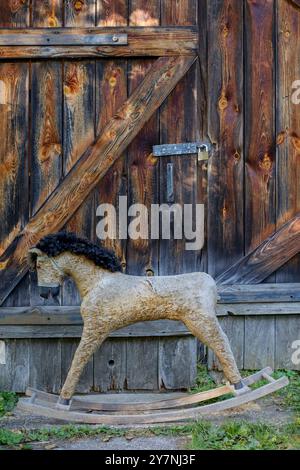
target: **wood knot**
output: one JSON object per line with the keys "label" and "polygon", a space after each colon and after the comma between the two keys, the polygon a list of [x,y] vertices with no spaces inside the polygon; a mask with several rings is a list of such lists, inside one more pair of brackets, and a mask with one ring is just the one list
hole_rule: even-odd
{"label": "wood knot", "polygon": [[229,30],[228,25],[224,25],[222,30],[222,34],[224,38],[227,38],[229,34]]}
{"label": "wood knot", "polygon": [[56,17],[54,16],[50,16],[48,19],[48,26],[51,27],[58,27],[58,21]]}
{"label": "wood knot", "polygon": [[295,150],[299,153],[300,153],[300,138],[296,135],[292,135],[292,144]]}
{"label": "wood knot", "polygon": [[260,161],[259,163],[259,167],[266,173],[270,173],[273,165],[272,160],[272,159],[268,153],[265,153],[263,157]]}
{"label": "wood knot", "polygon": [[77,13],[81,12],[84,6],[84,0],[75,0],[73,4],[74,5],[74,9]]}
{"label": "wood knot", "polygon": [[116,86],[117,82],[117,80],[115,76],[113,76],[109,78],[109,85],[112,89],[113,88]]}
{"label": "wood knot", "polygon": [[226,97],[224,90],[221,95],[221,99],[220,97],[218,105],[220,110],[223,111],[228,107],[228,101]]}
{"label": "wood knot", "polygon": [[233,156],[236,164],[237,163],[240,161],[241,157],[240,153],[236,150]]}
{"label": "wood knot", "polygon": [[278,145],[282,145],[284,143],[286,136],[286,132],[283,131],[281,132],[277,135],[276,144]]}

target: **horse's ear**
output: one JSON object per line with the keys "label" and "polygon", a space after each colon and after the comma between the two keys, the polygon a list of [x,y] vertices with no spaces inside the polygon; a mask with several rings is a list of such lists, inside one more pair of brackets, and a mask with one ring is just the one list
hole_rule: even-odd
{"label": "horse's ear", "polygon": [[35,270],[36,264],[36,258],[44,253],[39,249],[34,247],[35,248],[32,248],[28,251],[27,260],[29,267],[29,268],[31,271]]}

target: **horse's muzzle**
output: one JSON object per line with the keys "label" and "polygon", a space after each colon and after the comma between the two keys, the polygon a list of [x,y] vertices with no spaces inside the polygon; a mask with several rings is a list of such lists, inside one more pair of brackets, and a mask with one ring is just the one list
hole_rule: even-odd
{"label": "horse's muzzle", "polygon": [[59,286],[52,287],[40,286],[39,289],[39,295],[44,299],[48,299],[50,295],[54,298],[59,296],[60,288]]}

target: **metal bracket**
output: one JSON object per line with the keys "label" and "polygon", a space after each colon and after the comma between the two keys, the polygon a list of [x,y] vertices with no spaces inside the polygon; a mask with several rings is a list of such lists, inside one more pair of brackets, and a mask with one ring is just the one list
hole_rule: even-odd
{"label": "metal bracket", "polygon": [[210,143],[198,142],[192,143],[181,143],[175,144],[153,145],[153,155],[157,157],[171,156],[182,155],[194,154],[198,154],[198,161],[208,160],[211,147]]}

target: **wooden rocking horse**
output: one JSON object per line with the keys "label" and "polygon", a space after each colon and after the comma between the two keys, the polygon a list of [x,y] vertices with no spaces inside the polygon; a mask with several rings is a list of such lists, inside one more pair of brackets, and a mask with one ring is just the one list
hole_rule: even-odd
{"label": "wooden rocking horse", "polygon": [[[81,340],[75,354],[59,398],[54,395],[31,389],[27,390],[31,398],[21,401],[19,406],[36,413],[73,421],[96,423],[124,424],[174,421],[190,418],[239,405],[268,394],[286,385],[289,381],[284,377],[276,381],[270,375],[272,371],[268,368],[242,380],[227,338],[220,326],[216,317],[217,287],[212,277],[204,273],[197,273],[169,276],[140,277],[122,274],[120,262],[113,253],[73,234],[63,232],[47,236],[28,252],[29,268],[37,270],[38,283],[41,295],[46,298],[51,294],[57,297],[64,278],[70,275],[74,280],[81,296],[81,313],[84,325]],[[213,350],[221,364],[228,384],[206,392],[177,399],[171,399],[153,403],[120,405],[116,404],[87,403],[79,399],[72,399],[80,376],[89,359],[111,332],[136,322],[160,319],[180,320],[203,343]],[[221,402],[194,408],[185,407],[233,392],[236,397]],[[249,386],[264,377],[269,384],[252,391]],[[141,414],[117,415],[117,412],[144,412]],[[113,411],[112,415],[95,413],[95,411]],[[93,413],[80,413],[74,410],[89,410]],[[169,411],[173,408],[181,408],[176,411]],[[153,415],[150,410],[158,410]]]}

